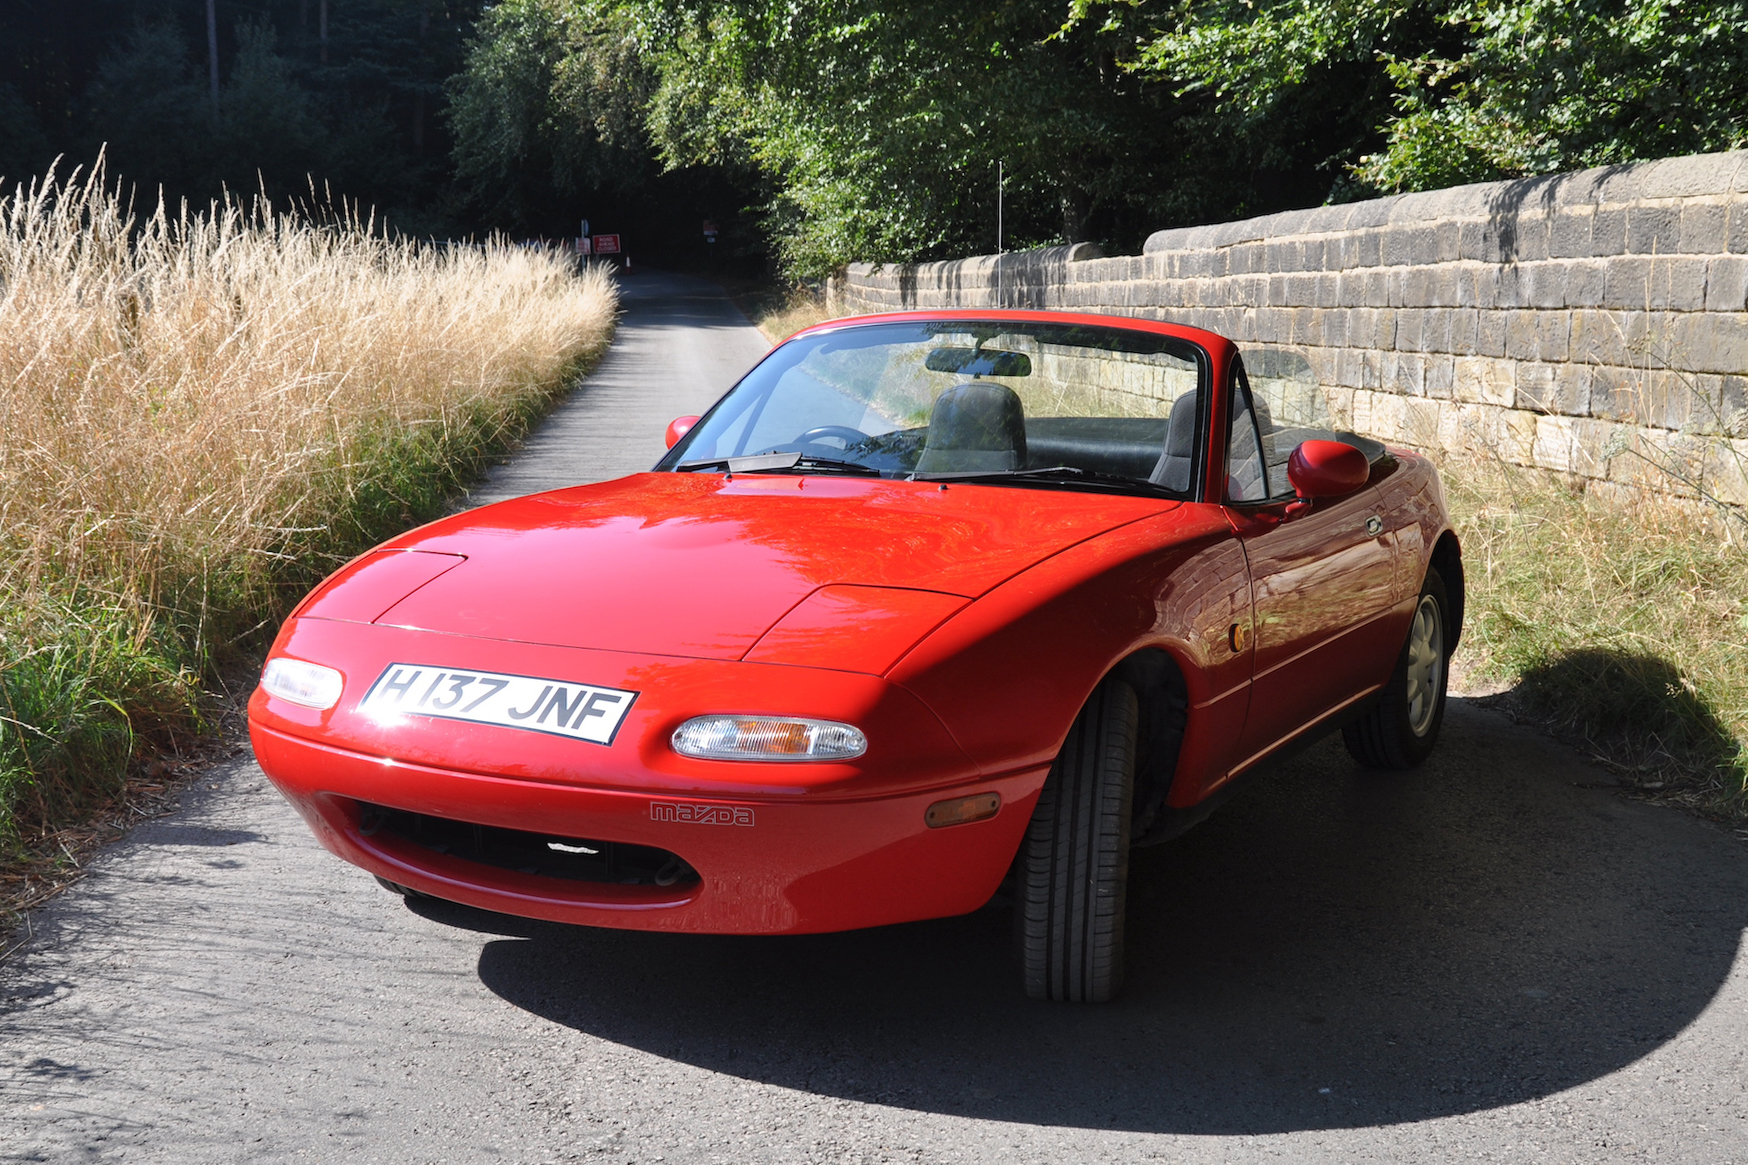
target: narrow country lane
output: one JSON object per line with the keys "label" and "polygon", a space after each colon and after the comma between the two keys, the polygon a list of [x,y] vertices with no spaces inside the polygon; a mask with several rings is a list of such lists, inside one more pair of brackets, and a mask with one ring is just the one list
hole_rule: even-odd
{"label": "narrow country lane", "polygon": [[[1051,1006],[1025,1001],[1009,957],[1005,911],[844,935],[754,939],[641,934],[539,924],[435,902],[407,904],[324,851],[246,757],[218,768],[184,795],[179,811],[140,827],[95,860],[89,876],[33,917],[33,941],[0,970],[0,1160],[70,1162],[603,1162],[1293,1162],[1748,1162],[1748,845],[1685,814],[1623,800],[1606,772],[1471,701],[1454,700],[1435,759],[1409,777],[1365,777],[1335,741],[1321,743],[1255,784],[1179,844],[1137,853],[1132,877],[1129,989],[1110,1007]],[[645,272],[625,282],[625,314],[613,352],[522,452],[473,495],[477,503],[647,468],[672,415],[700,411],[766,350],[761,337],[711,284]]]}

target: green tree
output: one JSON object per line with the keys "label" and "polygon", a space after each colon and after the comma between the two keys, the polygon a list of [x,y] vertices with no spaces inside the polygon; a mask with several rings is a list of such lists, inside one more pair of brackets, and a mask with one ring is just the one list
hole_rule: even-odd
{"label": "green tree", "polygon": [[1205,0],[1168,4],[1137,0],[1077,0],[1074,18],[1125,31],[1140,46],[1124,63],[1137,72],[1168,79],[1178,93],[1210,96],[1216,116],[1249,133],[1319,99],[1358,94],[1373,126],[1350,146],[1345,163],[1364,189],[1419,189],[1739,146],[1748,138],[1748,6],[1741,0],[1278,0],[1270,4]]}
{"label": "green tree", "polygon": [[611,7],[571,7],[548,0],[507,0],[484,14],[469,50],[465,68],[451,83],[449,117],[453,134],[457,184],[491,224],[524,231],[566,220],[583,191],[631,192],[650,180],[655,168],[643,131],[643,109],[648,99],[650,76],[626,21]]}

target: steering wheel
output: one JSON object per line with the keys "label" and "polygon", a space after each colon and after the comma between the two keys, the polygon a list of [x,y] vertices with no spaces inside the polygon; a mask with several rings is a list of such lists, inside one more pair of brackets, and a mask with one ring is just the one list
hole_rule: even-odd
{"label": "steering wheel", "polygon": [[843,441],[846,449],[857,443],[868,439],[870,435],[852,427],[840,425],[821,425],[810,429],[800,434],[795,440],[796,445],[815,445],[823,440],[833,438]]}

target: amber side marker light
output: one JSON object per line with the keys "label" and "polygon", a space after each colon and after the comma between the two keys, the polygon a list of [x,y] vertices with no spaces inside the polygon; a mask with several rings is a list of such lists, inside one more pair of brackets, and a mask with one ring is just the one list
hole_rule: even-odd
{"label": "amber side marker light", "polygon": [[990,792],[936,803],[929,806],[925,813],[925,824],[932,829],[982,820],[995,816],[1000,807],[1001,801],[999,793]]}

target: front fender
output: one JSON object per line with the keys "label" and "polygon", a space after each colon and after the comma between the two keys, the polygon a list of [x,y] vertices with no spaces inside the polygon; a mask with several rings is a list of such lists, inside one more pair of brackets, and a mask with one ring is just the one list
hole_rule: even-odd
{"label": "front fender", "polygon": [[960,611],[917,645],[888,674],[888,679],[916,696],[938,716],[962,747],[985,772],[994,773],[1051,763],[1091,690],[1120,662],[1143,647],[1167,650],[1183,673],[1191,721],[1178,769],[1198,773],[1224,760],[1219,741],[1237,739],[1248,702],[1249,654],[1233,652],[1230,625],[1249,619],[1250,595],[1243,553],[1219,508],[1187,504],[1078,544],[1027,569]]}

